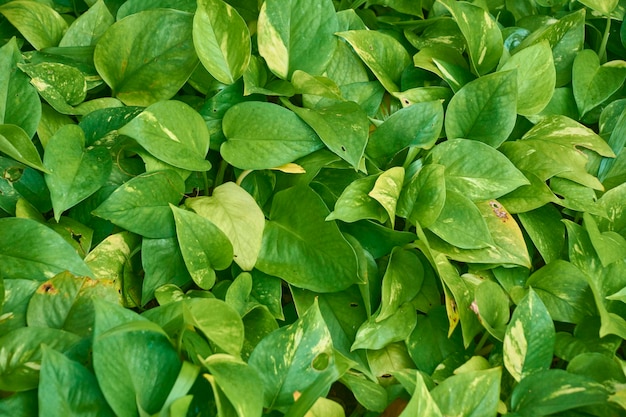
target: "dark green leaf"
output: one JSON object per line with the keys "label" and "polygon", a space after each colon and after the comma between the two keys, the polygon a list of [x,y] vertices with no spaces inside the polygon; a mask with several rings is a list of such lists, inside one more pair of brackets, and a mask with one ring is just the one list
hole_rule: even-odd
{"label": "dark green leaf", "polygon": [[274,198],[270,218],[265,227],[262,246],[256,267],[266,273],[280,277],[295,286],[321,292],[334,291],[346,288],[357,281],[357,270],[356,255],[335,224],[324,220],[328,214],[328,210],[318,195],[306,186],[299,186],[277,193]]}
{"label": "dark green leaf", "polygon": [[495,368],[486,370],[463,372],[449,378],[444,381],[431,391],[431,395],[434,401],[438,405],[443,416],[460,415],[470,417],[488,417],[497,415],[500,392],[501,376],[501,368]]}
{"label": "dark green leaf", "polygon": [[572,82],[574,95],[581,118],[593,108],[601,104],[620,88],[626,78],[626,62],[622,61],[613,61],[605,63],[602,66],[597,55],[593,50],[588,49],[578,52],[573,64]]}
{"label": "dark green leaf", "polygon": [[41,171],[48,172],[43,164],[36,148],[27,133],[21,127],[14,125],[5,124],[0,126],[0,151],[16,160]]}

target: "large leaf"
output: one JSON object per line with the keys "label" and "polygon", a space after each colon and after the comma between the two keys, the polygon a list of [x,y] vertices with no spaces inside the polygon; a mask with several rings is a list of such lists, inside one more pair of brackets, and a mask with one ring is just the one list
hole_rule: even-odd
{"label": "large leaf", "polygon": [[572,81],[574,96],[581,117],[595,107],[601,104],[606,100],[622,86],[626,77],[626,62],[621,60],[608,62],[601,65],[599,58],[593,50],[586,49],[578,53],[574,61],[573,68]]}
{"label": "large leaf", "polygon": [[100,38],[94,50],[94,62],[99,74],[112,89],[115,96],[128,105],[147,106],[161,100],[170,99],[185,83],[197,65],[198,59],[193,48],[192,33],[192,15],[171,9],[156,9],[133,14],[115,23]]}
{"label": "large leaf", "polygon": [[486,75],[466,84],[453,96],[448,106],[445,122],[445,129],[449,139],[461,138],[478,140],[496,148],[506,140],[515,126],[517,111],[517,76],[515,71],[508,71]]}
{"label": "large leaf", "polygon": [[461,415],[465,417],[485,417],[496,416],[498,411],[498,404],[500,393],[501,368],[494,368],[492,369],[466,372],[460,373],[445,380],[431,391],[431,395],[433,399],[438,406],[444,416]]}
{"label": "large leaf", "polygon": [[36,388],[39,381],[39,372],[42,354],[42,344],[46,345],[50,348],[65,352],[69,350],[81,340],[79,336],[62,330],[33,327],[22,327],[8,333],[0,338],[0,344],[3,353],[0,357],[0,389],[11,392],[22,391]]}
{"label": "large leaf", "polygon": [[316,151],[324,146],[313,129],[292,112],[276,104],[257,102],[247,102],[235,105],[226,112],[222,125],[227,141],[222,144],[220,150],[223,158],[238,168],[247,169],[265,169],[280,166]]}
{"label": "large leaf", "polygon": [[[96,336],[93,343],[93,368],[100,387],[107,401],[117,416],[124,417],[137,416],[139,408],[147,413],[154,414],[160,410],[177,377],[182,365],[177,353],[162,329],[153,322],[135,320],[115,327]],[[96,327],[102,319],[99,315],[104,312],[96,308]]]}
{"label": "large leaf", "polygon": [[348,101],[314,109],[309,109],[292,106],[288,106],[313,129],[328,148],[334,153],[352,165],[357,170],[359,166],[368,140],[369,130],[369,121],[365,112],[359,105],[352,101]]}
{"label": "large leaf", "polygon": [[102,147],[85,148],[85,136],[83,130],[78,125],[65,125],[56,132],[49,140],[44,157],[44,163],[49,171],[45,176],[46,182],[50,191],[55,219],[58,221],[64,211],[76,205],[97,191],[105,182],[108,178],[112,168],[112,160],[108,150]]}
{"label": "large leaf", "polygon": [[38,391],[39,408],[49,413],[57,415],[63,415],[67,413],[89,417],[111,417],[115,415],[107,403],[99,387],[96,379],[92,373],[79,363],[69,359],[62,354],[46,346],[43,351],[40,375],[41,387]]}
{"label": "large leaf", "polygon": [[353,249],[343,236],[334,222],[328,222],[324,220],[328,214],[328,210],[318,195],[307,186],[298,186],[278,193],[274,197],[269,221],[266,225],[263,236],[263,241],[256,267],[262,271],[282,278],[295,286],[321,292],[334,291],[346,288],[357,281],[357,269],[356,256]]}
{"label": "large leaf", "polygon": [[188,270],[196,284],[204,289],[210,289],[214,285],[216,278],[215,270],[222,270],[228,267],[233,259],[233,248],[227,236],[211,221],[193,212],[171,206],[176,226],[176,232],[182,255]]}
{"label": "large leaf", "polygon": [[257,346],[250,356],[249,365],[256,369],[263,383],[264,389],[264,406],[269,408],[282,407],[294,404],[294,393],[301,393],[316,381],[332,373],[335,365],[335,357],[330,333],[321,315],[317,301],[296,321],[291,325],[280,328],[263,339]]}
{"label": "large leaf", "polygon": [[59,46],[64,47],[91,46],[95,45],[99,39],[104,33],[115,21],[104,0],[98,0],[84,13],[77,18],[70,26],[61,39]]}
{"label": "large leaf", "polygon": [[39,154],[31,139],[25,131],[20,126],[6,124],[0,126],[0,151],[20,162],[31,167],[45,172],[46,170],[42,162]]}
{"label": "large leaf", "polygon": [[503,155],[492,147],[480,142],[460,139],[446,141],[434,147],[429,155],[433,163],[443,165],[445,169],[444,173],[446,188],[463,194],[474,201],[482,201],[497,198],[529,183],[525,176]]}
{"label": "large leaf", "polygon": [[517,113],[526,116],[530,116],[540,112],[547,106],[553,96],[556,80],[556,72],[550,47],[548,41],[544,41],[530,46],[518,52],[514,55],[501,67],[500,71],[507,71],[515,69],[517,73]]}
{"label": "large leaf", "polygon": [[399,87],[401,75],[403,71],[410,63],[410,57],[403,45],[391,36],[377,31],[363,30],[351,30],[353,31],[339,32],[337,35],[348,41],[357,54],[370,69],[388,92],[392,93],[400,91]]}
{"label": "large leaf", "polygon": [[22,62],[22,58],[15,37],[0,48],[0,71],[9,76],[5,76],[0,83],[0,124],[12,124],[21,127],[29,137],[32,137],[36,131],[42,115],[40,100],[37,94],[37,90],[31,85],[27,76],[18,70],[17,64]]}
{"label": "large leaf", "polygon": [[519,381],[536,372],[549,369],[552,361],[555,339],[554,325],[547,309],[537,294],[531,289],[518,305],[514,312],[505,334],[503,350],[505,367],[514,378]]}
{"label": "large leaf", "polygon": [[211,168],[211,164],[205,158],[209,148],[210,136],[206,124],[200,115],[188,105],[178,101],[162,101],[151,105],[120,129],[119,133],[133,138],[152,155],[161,160],[176,167],[196,171],[206,171]]}
{"label": "large leaf", "polygon": [[157,238],[173,237],[175,233],[174,220],[169,204],[177,204],[182,198],[184,191],[184,184],[182,179],[174,170],[164,170],[145,173],[132,179],[118,188],[95,210],[94,214],[110,221],[130,231],[146,237]]}
{"label": "large leaf", "polygon": [[256,262],[261,247],[265,218],[263,213],[252,196],[239,186],[232,182],[228,182],[215,188],[211,197],[201,197],[186,199],[185,205],[217,226],[229,239],[232,244],[235,262],[244,270],[252,270]]}
{"label": "large leaf", "polygon": [[226,84],[231,84],[241,77],[249,62],[251,54],[251,45],[250,34],[246,23],[235,8],[221,0],[200,0],[194,17],[193,24],[193,37],[195,49],[202,64],[217,80]]}
{"label": "large leaf", "polygon": [[290,79],[294,71],[299,69],[313,75],[321,75],[335,50],[337,40],[334,35],[338,28],[337,18],[331,0],[266,0],[261,7],[257,24],[258,30],[258,47],[260,55],[264,58],[271,71],[279,77],[285,79]]}
{"label": "large leaf", "polygon": [[387,119],[371,134],[365,153],[379,166],[384,167],[396,154],[409,147],[428,149],[434,145],[441,132],[444,118],[443,107],[440,101],[432,101],[428,102],[417,103],[395,112]]}
{"label": "large leaf", "polygon": [[68,243],[58,234],[44,225],[33,220],[20,218],[2,218],[0,222],[0,261],[4,278],[13,278],[46,280],[63,271],[68,270],[77,275],[92,276],[92,272],[78,255],[72,246]]}
{"label": "large leaf", "polygon": [[479,75],[484,75],[494,68],[498,63],[503,50],[503,39],[498,25],[492,16],[485,10],[477,5],[466,2],[460,2],[449,0],[440,0],[443,5],[448,9],[457,23],[467,43],[470,60],[474,71]]}
{"label": "large leaf", "polygon": [[67,28],[67,24],[61,15],[48,5],[38,2],[21,0],[6,3],[0,6],[0,12],[11,24],[17,28],[24,37],[35,49],[39,50],[45,48],[57,46]]}

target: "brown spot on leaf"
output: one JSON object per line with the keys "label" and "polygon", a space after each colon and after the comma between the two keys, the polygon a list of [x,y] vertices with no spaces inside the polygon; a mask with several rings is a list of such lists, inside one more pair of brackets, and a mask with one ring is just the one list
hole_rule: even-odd
{"label": "brown spot on leaf", "polygon": [[52,294],[50,295],[58,294],[58,291],[51,282],[47,282],[43,284],[42,284],[37,291],[37,293],[42,294]]}
{"label": "brown spot on leaf", "polygon": [[499,218],[504,222],[506,222],[509,218],[508,212],[506,210],[500,203],[494,200],[490,200],[489,204],[493,211],[495,215]]}

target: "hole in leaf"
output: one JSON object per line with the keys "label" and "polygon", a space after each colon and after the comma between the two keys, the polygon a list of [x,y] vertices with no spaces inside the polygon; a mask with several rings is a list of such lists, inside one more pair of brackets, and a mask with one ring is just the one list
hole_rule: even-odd
{"label": "hole in leaf", "polygon": [[346,149],[342,144],[341,149],[344,153],[346,150]]}
{"label": "hole in leaf", "polygon": [[359,306],[359,304],[355,302],[351,302],[350,304],[350,308],[351,307],[355,308]]}
{"label": "hole in leaf", "polygon": [[313,359],[311,364],[312,368],[318,371],[323,371],[328,368],[328,367],[330,363],[330,356],[329,354],[325,352],[318,355]]}

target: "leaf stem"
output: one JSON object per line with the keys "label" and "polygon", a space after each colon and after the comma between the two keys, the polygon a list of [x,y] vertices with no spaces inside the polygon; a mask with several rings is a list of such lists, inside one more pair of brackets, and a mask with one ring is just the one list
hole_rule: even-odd
{"label": "leaf stem", "polygon": [[244,170],[239,176],[236,181],[236,184],[240,186],[241,186],[241,184],[247,175],[248,175],[254,171],[252,170]]}
{"label": "leaf stem", "polygon": [[224,182],[225,172],[228,166],[228,164],[225,160],[221,160],[219,164],[218,171],[216,175],[215,182],[214,186],[216,187],[220,185]]}
{"label": "leaf stem", "polygon": [[598,51],[598,55],[601,61],[602,62],[606,62],[608,59],[606,55],[606,47],[608,42],[609,34],[610,36],[611,19],[608,15],[607,17],[607,21],[601,43]]}
{"label": "leaf stem", "polygon": [[482,350],[490,335],[488,331],[485,331],[482,336],[480,340],[475,349],[475,354],[477,354]]}

